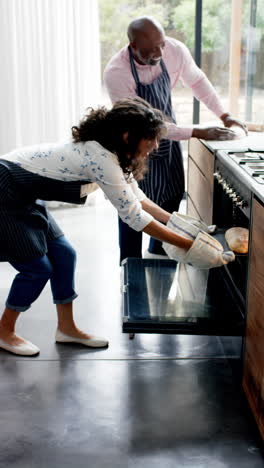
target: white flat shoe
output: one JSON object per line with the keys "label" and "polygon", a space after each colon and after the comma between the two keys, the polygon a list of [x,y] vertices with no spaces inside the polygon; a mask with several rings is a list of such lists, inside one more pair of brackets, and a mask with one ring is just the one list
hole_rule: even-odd
{"label": "white flat shoe", "polygon": [[40,351],[38,347],[29,341],[24,341],[26,342],[19,345],[11,345],[4,341],[0,339],[0,348],[5,349],[5,350],[17,355],[26,356],[33,356],[39,353]]}
{"label": "white flat shoe", "polygon": [[55,341],[58,343],[78,343],[88,347],[97,348],[107,347],[109,343],[106,339],[99,337],[93,336],[90,338],[77,338],[69,336],[63,333],[58,329],[57,329],[55,337]]}

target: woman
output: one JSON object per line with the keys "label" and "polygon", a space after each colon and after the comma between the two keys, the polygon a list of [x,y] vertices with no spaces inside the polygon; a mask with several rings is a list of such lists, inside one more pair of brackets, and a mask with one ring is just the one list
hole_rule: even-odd
{"label": "woman", "polygon": [[9,262],[18,272],[12,284],[0,323],[0,347],[18,355],[32,355],[39,354],[39,348],[15,333],[15,326],[20,313],[26,311],[39,296],[49,279],[54,300],[57,309],[58,323],[56,334],[56,343],[77,342],[89,347],[106,347],[108,343],[107,339],[95,337],[78,329],[73,318],[73,301],[77,295],[74,288],[75,252],[48,211],[35,200],[55,200],[83,204],[87,198],[82,193],[82,186],[90,182],[96,182],[116,208],[120,217],[132,228],[184,249],[189,249],[193,242],[174,232],[163,224],[168,222],[170,214],[148,199],[138,187],[136,180],[142,179],[146,170],[148,155],[157,147],[165,129],[162,114],[140,98],[118,101],[109,112],[103,107],[96,110],[91,109],[78,126],[72,128],[72,139],[58,144],[47,144],[17,149],[3,156],[0,162],[0,204],[1,220],[0,233],[1,239],[0,260]]}

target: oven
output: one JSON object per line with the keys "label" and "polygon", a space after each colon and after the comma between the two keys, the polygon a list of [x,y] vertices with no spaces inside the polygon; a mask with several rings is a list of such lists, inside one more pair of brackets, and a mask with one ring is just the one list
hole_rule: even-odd
{"label": "oven", "polygon": [[[214,268],[210,270],[199,270],[189,265],[178,263],[172,260],[141,259],[129,258],[122,262],[122,283],[123,311],[122,315],[123,331],[133,337],[133,333],[161,333],[203,335],[234,336],[244,336],[247,286],[248,255],[236,255],[235,261],[219,268]],[[243,183],[216,158],[214,170],[213,201],[213,221],[218,227],[215,235],[225,248],[229,250],[225,242],[225,231],[229,228],[236,226],[249,228],[251,208],[251,193]]]}
{"label": "oven", "polygon": [[[229,249],[225,241],[225,231],[232,227],[243,227],[249,230],[251,213],[252,197],[252,193],[245,183],[232,172],[222,163],[216,159],[214,178],[213,216],[213,223],[217,225],[221,243],[225,249]],[[248,266],[248,254],[236,254],[236,260],[224,266],[226,273],[227,279],[230,283],[231,287],[235,292],[241,304],[241,309],[244,316],[245,314],[247,288]]]}

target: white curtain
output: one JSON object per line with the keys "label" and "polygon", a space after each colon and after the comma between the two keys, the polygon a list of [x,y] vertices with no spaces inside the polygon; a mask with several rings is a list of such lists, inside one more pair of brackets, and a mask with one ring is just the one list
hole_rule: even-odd
{"label": "white curtain", "polygon": [[1,62],[0,85],[0,155],[18,146],[44,142],[56,141],[62,138],[70,136],[70,126],[77,124],[86,107],[98,105],[100,100],[100,67],[99,22],[97,0],[0,0],[0,52]]}

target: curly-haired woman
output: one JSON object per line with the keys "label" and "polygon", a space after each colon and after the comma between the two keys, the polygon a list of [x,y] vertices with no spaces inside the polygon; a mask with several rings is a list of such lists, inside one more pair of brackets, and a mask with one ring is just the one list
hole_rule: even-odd
{"label": "curly-haired woman", "polygon": [[96,110],[90,109],[79,125],[72,128],[72,137],[69,141],[19,148],[3,156],[0,160],[0,212],[1,216],[0,233],[1,238],[0,251],[0,261],[8,261],[18,272],[13,281],[6,302],[6,307],[0,321],[0,347],[18,355],[38,355],[39,348],[15,333],[15,325],[20,313],[26,311],[39,296],[49,279],[58,317],[58,325],[55,338],[57,342],[78,342],[89,347],[106,347],[109,341],[85,333],[78,329],[74,321],[72,304],[77,295],[74,288],[75,252],[50,214],[37,200],[55,200],[83,204],[86,199],[82,189],[85,184],[95,182],[100,187],[117,210],[122,220],[137,231],[142,231],[158,239],[186,249],[194,242],[177,234],[164,225],[170,219],[170,214],[148,199],[138,187],[137,180],[141,179],[147,169],[148,155],[157,148],[165,130],[165,124],[161,113],[139,98],[122,100],[116,103],[110,111],[103,107]]}

